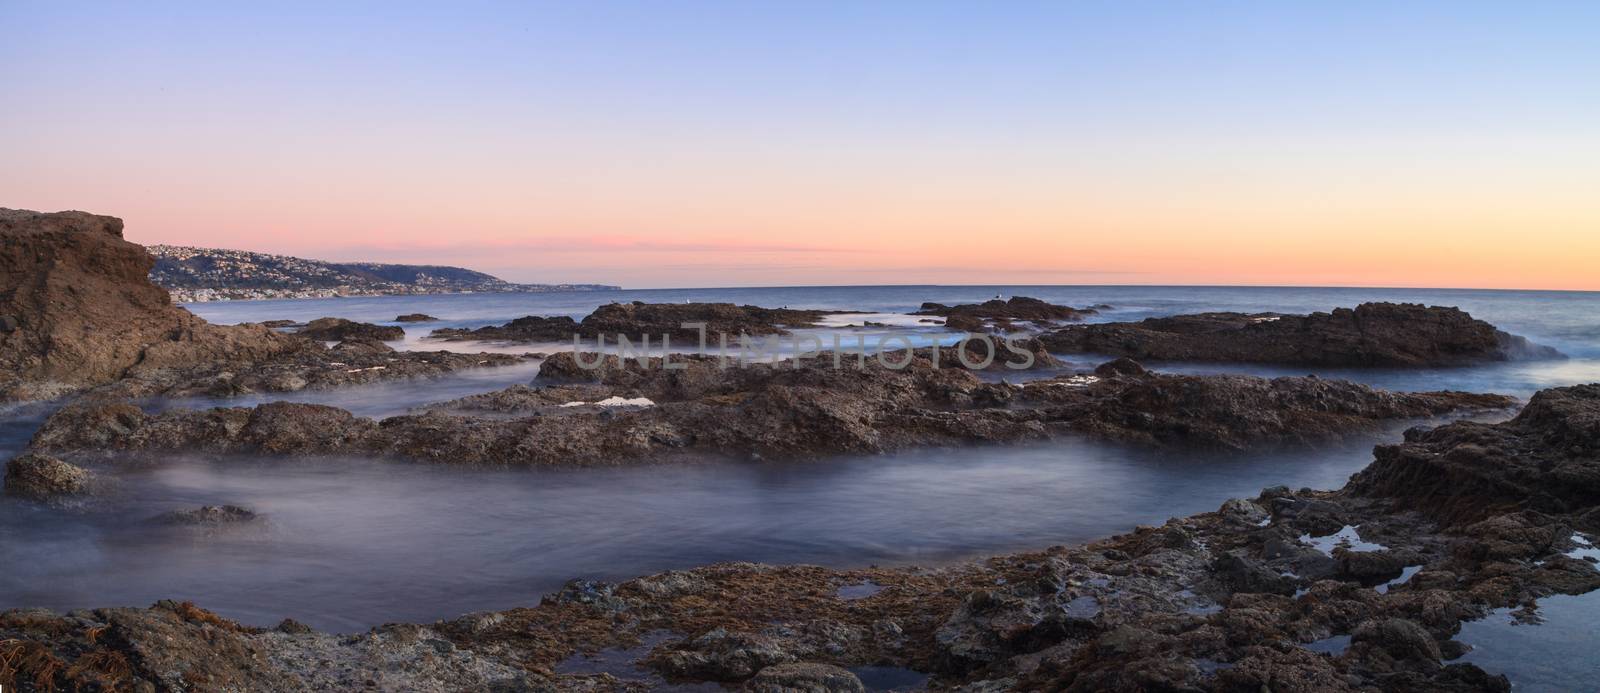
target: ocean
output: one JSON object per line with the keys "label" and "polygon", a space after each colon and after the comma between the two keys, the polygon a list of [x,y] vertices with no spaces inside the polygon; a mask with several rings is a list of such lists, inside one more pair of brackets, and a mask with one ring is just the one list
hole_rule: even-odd
{"label": "ocean", "polygon": [[[157,464],[107,468],[113,491],[85,508],[60,508],[0,499],[0,607],[144,606],[163,598],[190,600],[248,624],[269,625],[288,616],[320,628],[351,633],[385,622],[437,620],[471,612],[532,604],[570,578],[616,579],[719,561],[799,562],[838,566],[936,564],[1010,551],[1085,541],[1215,507],[1230,497],[1252,496],[1265,486],[1335,488],[1370,461],[1373,444],[1396,440],[1409,421],[1314,450],[1178,454],[1083,440],[1026,446],[937,449],[801,463],[723,462],[599,470],[481,470],[358,459],[276,460],[180,454]],[[859,334],[844,322],[885,321],[927,341],[943,333],[904,315],[926,301],[961,303],[1021,295],[1077,306],[1110,304],[1093,322],[1208,311],[1310,312],[1383,300],[1457,306],[1510,332],[1562,350],[1570,359],[1443,369],[1343,370],[1209,364],[1149,364],[1166,371],[1317,375],[1352,379],[1390,389],[1500,392],[1525,398],[1542,388],[1600,381],[1600,293],[1403,289],[1032,286],[895,286],[641,290],[563,293],[452,295],[201,303],[187,307],[214,323],[333,317],[384,323],[412,311],[438,316],[439,322],[407,325],[403,348],[485,350],[482,344],[429,342],[430,329],[498,324],[526,315],[584,315],[603,303],[717,301],[766,306],[866,311],[815,334]],[[529,381],[535,365],[338,390],[219,400],[200,399],[150,403],[152,407],[245,404],[276,399],[324,402],[376,417],[421,405]],[[1575,653],[1516,640],[1538,627],[1483,627],[1475,661],[1492,662],[1521,685],[1539,685],[1546,669],[1507,652],[1587,657],[1594,641],[1578,642]],[[256,509],[267,521],[239,532],[178,532],[143,521],[162,512],[204,504],[234,504]],[[0,453],[23,447],[46,409],[18,406],[0,416]],[[514,351],[571,348],[553,344],[486,347]],[[1073,354],[1067,360],[1089,367],[1095,359]]]}

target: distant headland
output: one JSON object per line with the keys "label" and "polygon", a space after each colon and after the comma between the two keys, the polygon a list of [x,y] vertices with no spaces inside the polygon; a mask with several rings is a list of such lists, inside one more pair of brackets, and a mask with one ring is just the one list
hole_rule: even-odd
{"label": "distant headland", "polygon": [[356,296],[616,290],[617,286],[597,284],[522,284],[509,282],[485,273],[451,266],[362,263],[340,263],[237,250],[151,244],[147,249],[156,261],[149,275],[152,282],[169,291],[175,302]]}

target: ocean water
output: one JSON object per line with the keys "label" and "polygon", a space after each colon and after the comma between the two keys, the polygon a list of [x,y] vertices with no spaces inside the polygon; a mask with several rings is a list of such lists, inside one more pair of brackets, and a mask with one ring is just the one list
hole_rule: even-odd
{"label": "ocean water", "polygon": [[[1206,509],[1274,484],[1334,489],[1370,461],[1372,444],[1395,440],[1408,421],[1387,430],[1314,449],[1226,455],[1159,452],[1073,439],[1037,446],[939,449],[796,464],[712,462],[627,469],[542,471],[462,469],[362,459],[279,460],[180,455],[151,464],[99,466],[100,495],[78,506],[48,506],[0,498],[0,607],[145,605],[162,598],[188,599],[251,624],[270,624],[286,616],[339,632],[395,621],[429,621],[473,611],[531,604],[569,578],[615,579],[726,560],[814,563],[835,566],[926,564],[1083,541]],[[1111,304],[1097,322],[1204,311],[1306,312],[1381,300],[1458,306],[1509,331],[1564,351],[1571,359],[1444,369],[1327,370],[1222,364],[1152,364],[1170,371],[1324,375],[1395,389],[1452,389],[1528,396],[1542,388],[1600,380],[1600,293],[1353,289],[1145,287],[904,287],[716,289],[394,297],[204,303],[188,306],[206,319],[222,323],[335,316],[380,323],[414,311],[438,316],[440,322],[406,325],[405,348],[550,352],[570,345],[497,345],[431,342],[430,329],[498,324],[526,314],[583,316],[602,303],[711,301],[862,311],[806,333],[824,339],[886,333],[845,326],[865,319],[895,325],[887,332],[925,343],[947,335],[904,314],[926,301],[959,303],[1020,294],[1073,305]],[[537,366],[531,365],[346,389],[230,399],[151,402],[150,407],[246,404],[277,399],[331,403],[371,417],[527,381]],[[247,506],[264,516],[259,524],[209,529],[165,527],[145,521],[166,510],[225,503]],[[0,411],[0,454],[21,449],[49,407],[27,406]],[[1486,665],[1535,653],[1490,629],[1473,643]],[[1564,669],[1556,662],[1510,672],[1519,685],[1540,685],[1541,671]],[[1096,359],[1068,356],[1086,368]]]}

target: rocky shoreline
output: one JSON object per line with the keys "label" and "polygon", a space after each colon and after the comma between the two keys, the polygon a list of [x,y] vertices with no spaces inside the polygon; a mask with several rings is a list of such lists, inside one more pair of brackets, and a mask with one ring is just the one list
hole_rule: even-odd
{"label": "rocky shoreline", "polygon": [[29,449],[77,461],[128,453],[159,454],[181,451],[292,455],[354,454],[454,464],[500,466],[607,466],[714,457],[740,459],[811,459],[840,454],[872,454],[916,447],[1020,442],[1079,436],[1185,449],[1316,443],[1371,429],[1387,421],[1511,407],[1516,401],[1508,397],[1454,392],[1390,393],[1351,383],[1313,377],[1268,379],[1234,375],[1169,375],[1149,372],[1130,360],[1106,365],[1093,374],[1074,373],[1017,384],[983,381],[966,368],[936,365],[920,352],[903,368],[888,367],[875,358],[839,368],[830,353],[807,359],[724,367],[714,357],[682,356],[671,370],[658,358],[645,365],[611,356],[596,371],[579,367],[580,353],[553,354],[541,366],[542,387],[519,386],[430,406],[419,412],[374,421],[331,406],[281,402],[204,410],[172,409],[151,415],[130,403],[101,399],[65,406],[36,431]]}
{"label": "rocky shoreline", "polygon": [[[1599,530],[1600,386],[1541,391],[1513,420],[1498,424],[1463,422],[1410,433],[1402,444],[1378,447],[1375,461],[1341,491],[1272,489],[1204,513],[1081,546],[1059,547],[939,568],[834,569],[735,563],[664,573],[615,584],[575,581],[535,606],[422,625],[388,625],[354,637],[318,633],[290,621],[270,630],[240,626],[188,603],[70,612],[15,610],[0,615],[0,680],[15,686],[121,685],[136,690],[266,690],[364,687],[442,690],[644,690],[667,683],[711,682],[754,690],[862,690],[851,669],[894,667],[926,674],[929,688],[969,690],[1192,690],[1199,691],[1510,690],[1505,678],[1455,660],[1467,647],[1451,638],[1464,622],[1508,605],[1531,609],[1538,598],[1600,589],[1600,569],[1569,554]],[[1437,469],[1448,475],[1449,485],[1418,486]]]}
{"label": "rocky shoreline", "polygon": [[[537,605],[429,624],[391,624],[357,635],[323,634],[289,620],[271,629],[238,625],[189,602],[57,613],[33,608],[0,612],[0,685],[9,689],[174,691],[331,689],[633,691],[688,684],[761,691],[854,691],[883,670],[936,690],[1115,690],[1138,691],[1509,690],[1507,679],[1461,662],[1460,624],[1502,607],[1537,613],[1537,599],[1600,589],[1600,571],[1584,550],[1600,530],[1600,384],[1542,390],[1510,421],[1413,428],[1337,492],[1274,487],[1207,512],[1095,542],[936,567],[838,569],[733,563],[662,573],[614,584],[575,580]],[[1331,378],[1164,374],[1133,360],[1249,361],[1339,367],[1445,366],[1560,355],[1450,308],[1375,303],[1305,316],[1218,313],[1063,327],[1094,312],[1022,297],[959,306],[923,305],[951,330],[976,333],[1035,330],[1036,339],[969,339],[994,358],[978,363],[945,346],[875,354],[828,352],[737,364],[708,354],[626,359],[597,353],[507,354],[395,351],[402,329],[327,317],[302,326],[212,325],[177,307],[147,279],[150,256],[121,238],[121,220],[86,214],[0,210],[7,273],[0,274],[0,393],[7,401],[68,397],[6,466],[4,492],[27,504],[96,495],[107,467],[188,452],[266,457],[353,456],[487,467],[597,467],[718,459],[795,461],[923,448],[1090,437],[1169,451],[1299,449],[1405,420],[1510,410],[1514,398],[1463,392],[1390,392]],[[552,336],[671,336],[676,346],[721,334],[780,335],[820,325],[830,312],[736,305],[609,303],[583,319],[526,317],[503,326],[434,332],[447,340],[545,341]],[[146,412],[137,397],[294,392],[535,361],[541,370],[534,383],[453,399],[380,420],[303,402]],[[250,508],[211,505],[159,514],[149,522],[202,528],[259,521]],[[1123,355],[1091,370],[1063,362],[1051,352]]]}

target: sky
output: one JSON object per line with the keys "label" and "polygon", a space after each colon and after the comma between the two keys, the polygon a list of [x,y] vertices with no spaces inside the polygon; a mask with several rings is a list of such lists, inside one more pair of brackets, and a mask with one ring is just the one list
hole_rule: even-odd
{"label": "sky", "polygon": [[0,206],[41,210],[78,209],[123,217],[130,241],[247,249],[325,259],[455,264],[526,282],[603,282],[630,288],[866,284],[1180,284],[1406,286],[1600,290],[1600,2],[1354,2],[506,2],[106,2],[1,0]]}

